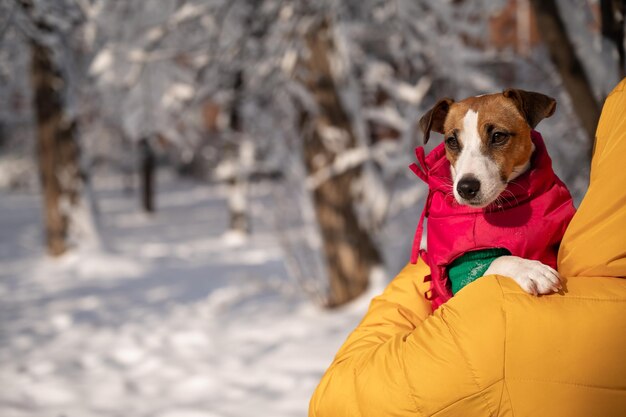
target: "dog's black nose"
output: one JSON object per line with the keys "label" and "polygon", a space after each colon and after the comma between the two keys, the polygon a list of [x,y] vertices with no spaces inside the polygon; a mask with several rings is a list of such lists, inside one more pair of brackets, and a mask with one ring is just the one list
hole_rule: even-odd
{"label": "dog's black nose", "polygon": [[481,185],[479,180],[472,176],[465,176],[458,182],[457,187],[457,191],[460,196],[465,199],[471,199],[475,197],[479,191]]}

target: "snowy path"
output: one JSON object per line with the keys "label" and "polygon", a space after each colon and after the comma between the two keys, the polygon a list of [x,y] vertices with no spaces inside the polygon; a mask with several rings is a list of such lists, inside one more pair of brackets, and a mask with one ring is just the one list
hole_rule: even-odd
{"label": "snowy path", "polygon": [[97,187],[105,238],[112,248],[110,255],[96,252],[69,255],[56,262],[41,256],[40,205],[37,195],[0,193],[0,416],[85,417],[91,416],[150,417],[305,416],[311,392],[340,344],[362,316],[368,300],[360,300],[342,311],[326,312],[310,304],[286,275],[280,249],[265,218],[269,218],[266,190],[256,186],[252,205],[254,234],[245,243],[224,235],[227,218],[224,189],[164,179],[157,201],[159,212],[152,218],[138,212],[135,196],[124,195],[114,181],[104,181]]}

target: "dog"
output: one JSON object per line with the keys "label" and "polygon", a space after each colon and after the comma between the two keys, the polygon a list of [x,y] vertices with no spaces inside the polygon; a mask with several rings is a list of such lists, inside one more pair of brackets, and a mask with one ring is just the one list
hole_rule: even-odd
{"label": "dog", "polygon": [[[500,93],[471,97],[457,102],[448,98],[440,100],[418,121],[426,144],[432,131],[444,134],[444,142],[427,157],[423,157],[423,148],[417,152],[423,171],[414,164],[413,170],[431,186],[428,203],[418,227],[421,236],[422,218],[430,216],[428,226],[428,252],[422,251],[422,256],[430,259],[431,270],[439,268],[441,277],[432,277],[433,281],[445,282],[445,270],[441,272],[441,267],[447,267],[453,258],[473,250],[504,247],[512,254],[498,257],[492,262],[484,275],[494,274],[511,277],[527,293],[538,295],[561,291],[562,285],[556,266],[556,251],[566,227],[575,210],[568,190],[553,172],[541,137],[534,129],[540,121],[555,114],[556,100],[543,94],[516,89],[508,89]],[[448,233],[455,227],[461,227],[460,236],[469,236],[467,244],[459,244],[452,233],[451,243],[439,247],[441,238],[432,233]],[[433,220],[431,204],[433,197],[441,199],[437,206],[445,205],[447,212]],[[444,149],[449,170],[446,174],[441,167]],[[453,221],[445,219],[455,212],[459,217]],[[481,234],[494,234],[493,242]],[[445,254],[430,254],[433,250],[453,253]],[[524,192],[516,190],[516,186],[529,188]],[[432,290],[437,290],[437,282],[433,282]],[[541,234],[555,235],[549,239]],[[528,250],[527,245],[532,245],[536,249]],[[416,260],[415,242],[413,260]],[[548,246],[543,254],[542,245]],[[536,156],[538,146],[541,152]],[[443,291],[440,284],[439,293]]]}

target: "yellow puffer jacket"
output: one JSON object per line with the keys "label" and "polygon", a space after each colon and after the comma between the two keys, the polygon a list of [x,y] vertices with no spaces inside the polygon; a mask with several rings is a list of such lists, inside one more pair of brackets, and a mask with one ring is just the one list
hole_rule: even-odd
{"label": "yellow puffer jacket", "polygon": [[309,417],[373,416],[504,416],[589,417],[626,416],[626,279],[626,260],[626,78],[607,98],[598,128],[589,189],[563,240],[559,257],[559,270],[567,281],[565,294],[536,297],[526,294],[509,277],[486,276],[469,285],[433,313],[422,295],[426,289],[421,278],[429,272],[426,264],[407,265],[382,294],[374,299],[364,319],[343,345],[315,391],[310,404]]}

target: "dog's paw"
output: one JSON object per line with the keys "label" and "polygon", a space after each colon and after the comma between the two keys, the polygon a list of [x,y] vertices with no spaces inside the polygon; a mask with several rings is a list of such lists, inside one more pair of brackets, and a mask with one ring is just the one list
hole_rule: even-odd
{"label": "dog's paw", "polygon": [[502,275],[511,277],[526,292],[534,295],[547,294],[553,292],[559,292],[562,288],[560,278],[558,272],[552,268],[536,260],[529,260],[513,256],[504,256],[495,260],[487,271],[486,275],[489,273]]}
{"label": "dog's paw", "polygon": [[557,292],[561,290],[561,285],[559,276],[557,271],[552,268],[537,261],[529,260],[525,260],[526,262],[522,265],[520,265],[513,278],[520,286],[524,290],[528,293],[536,295],[546,294],[553,292]]}

